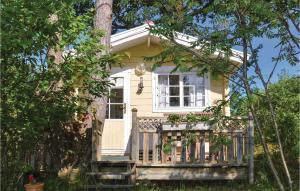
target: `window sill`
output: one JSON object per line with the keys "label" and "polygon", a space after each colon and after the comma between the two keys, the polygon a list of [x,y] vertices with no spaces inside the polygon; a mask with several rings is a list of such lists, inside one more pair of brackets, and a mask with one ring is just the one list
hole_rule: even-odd
{"label": "window sill", "polygon": [[124,121],[124,119],[106,119],[104,120],[113,121]]}
{"label": "window sill", "polygon": [[207,107],[209,107],[207,106],[205,107],[200,107],[180,108],[176,107],[178,108],[153,108],[153,113],[157,113],[160,112],[158,113],[171,112],[203,112],[203,110]]}

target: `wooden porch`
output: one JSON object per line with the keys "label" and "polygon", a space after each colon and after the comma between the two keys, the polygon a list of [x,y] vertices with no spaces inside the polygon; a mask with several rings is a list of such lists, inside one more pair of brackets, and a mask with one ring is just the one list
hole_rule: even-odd
{"label": "wooden porch", "polygon": [[[95,190],[105,188],[119,188],[123,189],[132,188],[135,184],[137,180],[161,180],[165,181],[172,180],[225,180],[248,179],[250,184],[254,183],[253,142],[253,123],[251,118],[242,118],[236,119],[234,124],[230,124],[226,130],[218,130],[204,123],[191,124],[183,123],[176,125],[168,123],[166,118],[148,117],[138,117],[136,109],[132,109],[132,125],[130,141],[131,147],[129,159],[121,160],[110,160],[92,161],[93,166],[92,171],[86,174],[90,184],[86,186],[87,190]],[[221,137],[231,140],[230,144],[218,144],[218,149],[213,149],[216,144],[211,137]],[[188,133],[193,136],[192,142],[186,138]],[[244,121],[244,123],[239,123],[239,121]]]}
{"label": "wooden porch", "polygon": [[[133,108],[132,113],[131,152],[131,160],[135,161],[136,165],[136,180],[221,180],[248,179],[250,183],[253,183],[253,123],[251,119],[245,118],[235,119],[241,121],[246,121],[246,126],[235,122],[235,126],[225,130],[213,130],[206,124],[188,124],[173,125],[167,122],[165,118],[137,117],[137,110]],[[220,136],[225,137],[232,141],[230,144],[219,145],[219,149],[215,151],[211,149],[215,143],[211,140],[212,136]],[[194,136],[193,141],[188,144],[185,134],[190,132]],[[169,150],[165,149],[167,144]]]}

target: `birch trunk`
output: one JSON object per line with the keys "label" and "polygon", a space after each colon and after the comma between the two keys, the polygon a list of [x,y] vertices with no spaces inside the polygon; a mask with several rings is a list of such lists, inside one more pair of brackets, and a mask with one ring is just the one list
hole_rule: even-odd
{"label": "birch trunk", "polygon": [[[95,20],[94,25],[95,29],[103,30],[106,34],[101,38],[100,42],[104,47],[104,48],[103,52],[98,55],[100,56],[106,54],[108,54],[110,50],[110,40],[112,24],[112,0],[97,0],[95,4],[96,13],[95,16]],[[101,153],[100,148],[101,150],[102,135],[105,118],[106,113],[107,99],[107,98],[108,97],[104,96],[100,98],[96,98],[92,104],[92,108],[94,108],[94,119],[95,121],[92,126],[92,159],[93,161],[97,161],[101,160]],[[107,71],[109,68],[109,66],[107,66]]]}
{"label": "birch trunk", "polygon": [[[243,67],[242,65],[243,73],[243,78],[242,80],[244,84],[246,92],[247,97],[250,103],[250,110],[252,114],[255,124],[255,126],[258,130],[263,148],[265,154],[269,165],[271,170],[281,191],[284,191],[284,187],[280,179],[278,172],[275,167],[275,166],[271,157],[271,155],[266,142],[264,134],[262,128],[255,111],[257,111],[256,110],[252,102],[251,97],[252,97],[251,92],[250,85],[248,81],[248,77],[247,72],[248,71],[247,64],[247,56],[248,58],[247,47],[248,47],[246,38],[244,37],[242,37],[243,55]],[[246,23],[242,22],[240,24],[242,28],[246,25],[243,25]]]}
{"label": "birch trunk", "polygon": [[[266,97],[267,102],[270,110],[272,122],[273,122],[276,135],[278,143],[280,154],[281,159],[283,164],[284,169],[288,182],[290,190],[292,190],[292,181],[288,167],[286,161],[284,154],[283,149],[282,143],[279,131],[279,129],[276,117],[276,112],[273,105],[271,98],[271,96],[269,93],[268,85],[264,78],[260,68],[257,62],[255,60],[255,71],[256,73],[259,77],[263,85],[265,91]],[[251,44],[251,48],[252,50],[252,46]]]}

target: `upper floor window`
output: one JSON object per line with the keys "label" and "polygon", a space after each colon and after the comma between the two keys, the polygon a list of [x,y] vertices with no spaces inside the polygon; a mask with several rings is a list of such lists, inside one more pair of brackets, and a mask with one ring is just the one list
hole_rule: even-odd
{"label": "upper floor window", "polygon": [[155,104],[156,109],[166,109],[187,108],[202,108],[206,106],[206,88],[205,77],[200,77],[193,73],[186,74],[182,73],[183,74],[157,74],[155,82],[156,89],[156,93]]}

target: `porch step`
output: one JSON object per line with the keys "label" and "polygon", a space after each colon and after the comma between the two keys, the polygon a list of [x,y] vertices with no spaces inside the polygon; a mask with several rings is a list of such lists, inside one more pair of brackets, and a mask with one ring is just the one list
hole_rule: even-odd
{"label": "porch step", "polygon": [[89,172],[85,174],[88,176],[96,176],[100,179],[110,179],[121,180],[126,178],[126,176],[129,176],[133,174],[135,172],[128,171],[126,172]]}
{"label": "porch step", "polygon": [[132,163],[132,164],[136,162],[129,160],[115,160],[109,161],[111,160],[102,160],[100,161],[94,161],[90,163],[93,164],[97,164],[95,163],[104,164],[125,164]]}
{"label": "porch step", "polygon": [[104,184],[100,184],[98,185],[86,185],[85,188],[88,189],[104,188],[120,189],[128,188],[132,188],[135,186],[131,184],[114,185]]}
{"label": "porch step", "polygon": [[134,187],[135,183],[136,166],[135,162],[125,158],[122,156],[112,156],[105,158],[101,158],[104,160],[98,161],[93,161],[90,163],[91,167],[91,171],[86,173],[88,184],[85,188],[89,191],[93,191],[99,189],[97,188],[108,190],[117,189],[121,189],[126,190]]}
{"label": "porch step", "polygon": [[129,157],[130,156],[116,155],[105,155],[101,156],[101,161],[128,161],[130,160]]}

